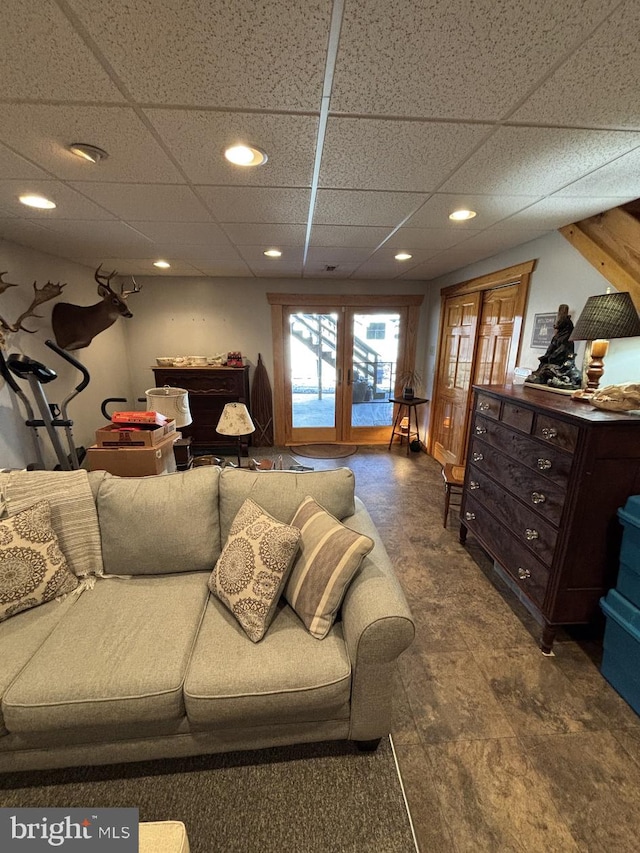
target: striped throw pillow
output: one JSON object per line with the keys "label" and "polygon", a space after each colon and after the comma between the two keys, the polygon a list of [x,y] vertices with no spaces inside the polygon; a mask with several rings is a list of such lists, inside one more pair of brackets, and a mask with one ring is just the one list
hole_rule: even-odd
{"label": "striped throw pillow", "polygon": [[285,598],[314,637],[322,640],[329,633],[347,589],[363,559],[373,549],[373,540],[348,528],[329,513],[311,497],[307,496],[300,505],[291,523],[301,531],[300,552],[285,588]]}

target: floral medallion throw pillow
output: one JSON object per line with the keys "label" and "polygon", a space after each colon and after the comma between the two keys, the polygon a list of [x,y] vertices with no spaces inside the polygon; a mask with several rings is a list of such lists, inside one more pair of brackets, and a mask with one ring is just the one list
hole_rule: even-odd
{"label": "floral medallion throw pillow", "polygon": [[42,500],[30,507],[0,522],[0,622],[22,611],[34,607],[75,589],[79,579],[71,572],[64,555],[60,549],[57,537],[51,525],[50,505],[48,501]]}
{"label": "floral medallion throw pillow", "polygon": [[251,499],[246,499],[232,522],[228,538],[209,580],[209,589],[232,613],[252,642],[261,641],[273,618],[278,601],[297,552],[300,535],[299,529],[277,521]]}

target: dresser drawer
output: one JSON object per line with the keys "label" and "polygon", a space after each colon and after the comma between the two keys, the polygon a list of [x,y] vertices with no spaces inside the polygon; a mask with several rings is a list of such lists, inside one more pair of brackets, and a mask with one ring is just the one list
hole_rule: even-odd
{"label": "dresser drawer", "polygon": [[482,413],[487,417],[498,419],[500,415],[500,400],[497,399],[485,394],[478,393],[475,402],[475,410]]}
{"label": "dresser drawer", "polygon": [[534,411],[521,407],[511,403],[504,403],[500,420],[504,423],[528,434],[531,433],[534,419]]}
{"label": "dresser drawer", "polygon": [[475,534],[492,556],[513,579],[518,586],[537,606],[542,607],[549,580],[549,570],[508,531],[487,508],[469,496],[465,500],[463,519],[465,525],[471,533]]}
{"label": "dresser drawer", "polygon": [[562,486],[566,483],[572,464],[572,457],[559,449],[552,448],[548,443],[536,441],[501,424],[482,417],[476,414],[471,433],[471,443],[468,461],[479,461],[474,458],[474,453],[483,452],[475,448],[475,442],[478,438],[494,447],[500,452],[518,461],[537,473]]}
{"label": "dresser drawer", "polygon": [[[472,468],[474,479],[468,481],[468,491],[473,493],[473,500],[482,505],[494,516],[499,518],[509,529],[516,540],[523,546],[528,548],[545,564],[552,564],[557,536],[557,530],[532,510],[522,504],[509,492],[479,471]],[[478,487],[473,488],[472,483]]]}
{"label": "dresser drawer", "polygon": [[571,452],[575,449],[579,432],[578,427],[576,426],[542,414],[538,414],[535,420],[535,425],[533,431],[533,435],[555,447]]}
{"label": "dresser drawer", "polygon": [[469,491],[477,491],[479,487],[477,473],[487,474],[555,527],[559,525],[565,500],[565,490],[562,486],[544,479],[526,467],[504,455],[491,446],[475,441],[473,451],[480,451],[483,459],[469,465],[470,471],[468,485]]}

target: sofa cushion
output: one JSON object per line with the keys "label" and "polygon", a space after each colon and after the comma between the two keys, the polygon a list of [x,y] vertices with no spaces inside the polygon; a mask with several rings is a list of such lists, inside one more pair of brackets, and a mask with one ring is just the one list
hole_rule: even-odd
{"label": "sofa cushion", "polygon": [[218,481],[220,470],[215,466],[204,466],[179,473],[138,478],[105,477],[99,487],[97,504],[102,540],[104,566],[106,573],[120,575],[152,575],[181,572],[211,571],[221,551],[218,505]]}
{"label": "sofa cushion", "polygon": [[86,591],[56,627],[6,692],[3,703],[5,726],[11,732],[35,732],[174,720],[184,715],[182,684],[208,596],[207,576],[204,572],[160,577],[112,578],[100,579],[93,590]]}
{"label": "sofa cushion", "polygon": [[42,604],[75,589],[79,580],[71,571],[59,546],[58,539],[51,525],[51,513],[48,501],[42,500],[30,507],[0,522],[0,622],[20,612]]}
{"label": "sofa cushion", "polygon": [[351,669],[340,626],[336,624],[322,644],[310,636],[292,610],[283,603],[279,605],[269,630],[262,641],[254,646],[249,646],[241,628],[220,602],[211,596],[209,601],[185,682],[185,705],[189,721],[194,727],[228,729],[321,720],[348,719],[351,682]]}
{"label": "sofa cushion", "polygon": [[343,519],[354,512],[354,496],[355,480],[353,472],[347,467],[325,471],[301,473],[286,471],[252,472],[248,470],[224,469],[220,476],[220,519],[222,542],[225,542],[232,522],[245,499],[249,497],[276,519],[289,524],[302,500],[308,495],[312,496],[338,519]]}
{"label": "sofa cushion", "polygon": [[95,503],[87,472],[83,470],[72,471],[15,471],[0,474],[0,492],[2,492],[6,513],[10,516],[30,506],[41,498],[47,498],[51,507],[52,526],[55,531],[70,568],[78,577],[103,573],[100,531]]}
{"label": "sofa cushion", "polygon": [[25,611],[0,624],[0,735],[7,734],[2,713],[2,700],[11,683],[26,665],[65,614],[78,600],[72,596],[68,596],[62,601],[51,601],[31,610]]}
{"label": "sofa cushion", "polygon": [[209,579],[209,589],[233,614],[249,638],[256,644],[262,639],[271,622],[278,601],[298,549],[300,530],[273,518],[250,499],[246,499],[240,509],[231,527],[228,539]]}
{"label": "sofa cushion", "polygon": [[372,550],[374,543],[371,538],[346,527],[329,513],[312,498],[308,496],[301,504],[292,521],[292,525],[301,529],[300,552],[285,588],[285,597],[311,634],[318,639],[323,639],[331,628],[348,586],[365,556]]}

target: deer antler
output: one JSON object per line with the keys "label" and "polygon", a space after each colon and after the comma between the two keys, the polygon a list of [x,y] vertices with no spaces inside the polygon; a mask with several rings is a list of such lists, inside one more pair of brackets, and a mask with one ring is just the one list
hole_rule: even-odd
{"label": "deer antler", "polygon": [[121,288],[121,298],[126,299],[128,295],[135,293],[140,292],[142,286],[138,285],[133,275],[130,276],[134,285],[134,290],[124,290],[124,282]]}
{"label": "deer antler", "polygon": [[67,285],[59,282],[55,284],[50,281],[38,290],[36,281],[33,282],[34,293],[34,297],[29,307],[17,319],[13,325],[9,325],[2,321],[2,327],[8,331],[16,332],[19,330],[32,334],[37,330],[30,330],[25,328],[22,324],[27,317],[34,317],[39,319],[42,317],[36,314],[34,309],[45,302],[50,300],[61,294],[63,287]]}
{"label": "deer antler", "polygon": [[118,271],[114,270],[110,273],[105,273],[101,274],[100,272],[102,265],[101,263],[94,273],[94,278],[97,283],[111,290],[110,283],[113,277],[117,276],[117,272]]}
{"label": "deer antler", "polygon": [[0,294],[4,292],[7,288],[12,287],[16,287],[19,285],[3,281],[3,277],[8,271],[4,271],[0,273]]}

